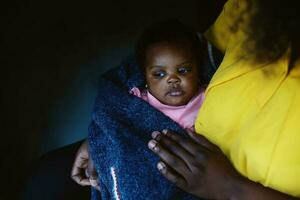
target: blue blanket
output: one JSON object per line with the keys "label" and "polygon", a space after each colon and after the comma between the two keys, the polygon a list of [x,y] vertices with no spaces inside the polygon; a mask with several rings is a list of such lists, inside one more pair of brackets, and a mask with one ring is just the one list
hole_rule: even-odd
{"label": "blue blanket", "polygon": [[[103,75],[99,82],[98,94],[95,105],[89,130],[89,142],[91,155],[100,178],[101,197],[103,200],[110,199],[125,199],[140,200],[147,199],[152,200],[181,199],[193,199],[191,196],[181,191],[163,177],[156,168],[156,164],[160,159],[148,149],[147,144],[151,137],[151,132],[157,130],[162,130],[166,128],[173,130],[181,134],[185,134],[183,129],[176,123],[141,99],[129,94],[128,91],[135,86],[140,87],[144,85],[143,75],[133,60],[118,68],[114,69]],[[92,194],[92,199],[101,199],[95,190]]]}

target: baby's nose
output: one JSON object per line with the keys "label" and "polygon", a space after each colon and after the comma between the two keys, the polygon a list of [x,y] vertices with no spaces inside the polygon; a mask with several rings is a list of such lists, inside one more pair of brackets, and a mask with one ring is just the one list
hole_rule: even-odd
{"label": "baby's nose", "polygon": [[180,83],[180,78],[175,75],[171,75],[173,76],[170,76],[167,82],[169,83],[167,84],[171,84]]}

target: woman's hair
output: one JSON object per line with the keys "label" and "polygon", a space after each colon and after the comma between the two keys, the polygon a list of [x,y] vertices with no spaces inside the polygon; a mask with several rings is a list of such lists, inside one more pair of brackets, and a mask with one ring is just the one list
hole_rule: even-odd
{"label": "woman's hair", "polygon": [[294,55],[299,57],[300,13],[300,7],[299,0],[247,0],[249,10],[254,9],[254,12],[249,23],[249,28],[247,32],[249,40],[254,42],[254,46],[249,46],[247,50],[251,53],[253,53],[258,61],[268,61],[275,60],[279,58],[286,52],[290,46]]}
{"label": "woman's hair", "polygon": [[146,52],[149,47],[154,44],[166,42],[171,44],[180,45],[186,45],[191,48],[192,54],[193,52],[196,58],[197,64],[200,67],[204,59],[204,56],[206,52],[206,46],[203,41],[202,43],[196,31],[192,28],[175,19],[170,19],[164,21],[158,22],[153,24],[143,31],[138,40],[135,47],[135,51],[137,62],[143,71],[145,70],[144,68],[146,56]]}

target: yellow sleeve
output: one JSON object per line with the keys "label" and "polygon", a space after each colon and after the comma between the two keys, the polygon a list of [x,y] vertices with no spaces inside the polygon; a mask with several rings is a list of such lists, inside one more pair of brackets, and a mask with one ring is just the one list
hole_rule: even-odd
{"label": "yellow sleeve", "polygon": [[228,0],[224,6],[223,9],[215,22],[205,33],[205,37],[222,52],[225,53],[227,47],[230,41],[232,36],[234,33],[234,25],[239,16],[242,7],[241,5],[245,4],[245,0]]}

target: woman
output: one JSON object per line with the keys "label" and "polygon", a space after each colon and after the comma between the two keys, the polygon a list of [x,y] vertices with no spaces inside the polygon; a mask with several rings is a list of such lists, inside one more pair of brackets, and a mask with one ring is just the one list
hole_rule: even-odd
{"label": "woman", "polygon": [[149,143],[149,147],[163,160],[158,163],[158,168],[165,177],[182,189],[199,197],[214,199],[292,199],[300,196],[300,165],[299,146],[300,136],[297,132],[300,127],[299,119],[300,107],[300,87],[299,40],[297,36],[299,32],[297,0],[280,1],[260,0],[229,0],[214,26],[207,32],[207,36],[225,55],[223,62],[211,81],[206,93],[206,99],[196,121],[196,132],[202,135],[190,133],[192,139],[184,139],[169,131],[164,131],[160,134],[153,134],[153,139]]}
{"label": "woman", "polygon": [[163,161],[158,163],[158,168],[166,178],[175,183],[182,189],[199,197],[218,199],[290,199],[300,197],[300,148],[299,144],[300,138],[298,131],[300,127],[300,85],[299,40],[297,35],[299,32],[298,9],[296,1],[257,1],[253,0],[243,1],[229,0],[225,6],[223,11],[216,22],[207,33],[207,37],[212,39],[215,45],[226,54],[223,61],[210,83],[206,92],[206,99],[196,121],[196,132],[202,135],[191,134],[192,140],[186,140],[169,131],[158,135],[154,134],[149,146]]}

